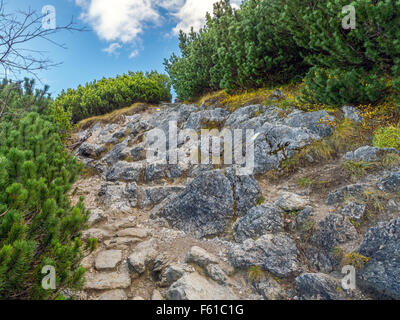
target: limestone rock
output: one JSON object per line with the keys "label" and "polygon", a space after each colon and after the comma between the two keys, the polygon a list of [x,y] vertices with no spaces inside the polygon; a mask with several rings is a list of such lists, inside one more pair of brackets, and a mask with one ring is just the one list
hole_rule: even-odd
{"label": "limestone rock", "polygon": [[168,300],[237,300],[237,298],[229,288],[208,280],[195,272],[193,273],[188,273],[186,274],[171,286],[168,290],[167,296]]}
{"label": "limestone rock", "polygon": [[300,266],[298,258],[299,254],[295,241],[288,235],[281,233],[275,235],[267,234],[256,240],[249,239],[243,242],[243,244],[237,245],[232,248],[229,254],[230,261],[235,268],[247,269],[252,266],[258,266],[268,271],[276,276],[284,278],[294,275],[299,271]]}
{"label": "limestone rock", "polygon": [[283,231],[284,225],[284,218],[283,213],[281,209],[277,207],[268,205],[262,205],[253,208],[243,217],[239,220],[234,229],[234,234],[236,242],[241,242],[249,238],[253,238],[259,237],[267,233],[274,233]]}
{"label": "limestone rock", "polygon": [[376,227],[372,228],[368,231],[360,248],[360,254],[367,257],[372,259],[363,269],[358,281],[359,285],[368,290],[373,292],[378,298],[384,298],[400,299],[400,219],[379,223]]}
{"label": "limestone rock", "polygon": [[302,299],[307,300],[344,300],[344,297],[342,293],[340,281],[326,274],[320,273],[305,273],[296,278],[296,287],[299,295]]}
{"label": "limestone rock", "polygon": [[113,269],[121,262],[122,258],[122,251],[118,250],[106,250],[108,251],[103,251],[98,254],[95,260],[95,268],[100,271],[103,270],[108,270]]}

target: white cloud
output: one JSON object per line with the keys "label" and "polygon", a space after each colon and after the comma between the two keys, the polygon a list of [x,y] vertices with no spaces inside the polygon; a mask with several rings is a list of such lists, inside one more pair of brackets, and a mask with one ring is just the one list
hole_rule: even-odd
{"label": "white cloud", "polygon": [[[213,5],[217,0],[186,0],[184,5],[174,14],[177,17],[179,22],[173,30],[175,34],[179,34],[179,30],[183,30],[185,32],[189,32],[192,26],[196,32],[205,25],[205,18],[206,12],[212,13],[213,9]],[[241,0],[233,0],[231,2],[234,7],[237,7],[241,2]]]}
{"label": "white cloud", "polygon": [[[172,18],[176,21],[176,25],[172,31],[176,34],[181,29],[186,32],[190,30],[192,25],[197,31],[205,24],[205,14],[212,11],[213,5],[217,0],[75,0],[76,5],[82,8],[81,18],[89,24],[101,39],[112,43],[104,51],[111,54],[121,48],[116,45],[126,44],[135,45],[148,26],[159,26],[164,22],[167,17]],[[235,5],[239,4],[242,0],[234,0],[231,2]],[[134,50],[131,55],[135,56],[139,53]]]}
{"label": "white cloud", "polygon": [[132,51],[129,57],[130,59],[134,58],[139,55],[139,51],[140,50],[136,49]]}
{"label": "white cloud", "polygon": [[118,55],[118,49],[122,48],[122,46],[117,42],[113,42],[115,43],[111,43],[108,47],[103,49],[102,51],[107,53],[111,55],[112,54]]}

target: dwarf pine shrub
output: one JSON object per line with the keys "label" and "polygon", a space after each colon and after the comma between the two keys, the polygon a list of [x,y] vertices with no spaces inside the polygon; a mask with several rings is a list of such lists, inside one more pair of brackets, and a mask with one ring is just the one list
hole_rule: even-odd
{"label": "dwarf pine shrub", "polygon": [[[0,299],[58,299],[63,289],[76,289],[82,287],[85,270],[80,265],[84,249],[80,239],[81,231],[87,225],[88,213],[81,200],[75,207],[71,205],[68,196],[71,186],[75,182],[82,167],[73,156],[66,151],[55,125],[36,113],[30,113],[9,121],[0,121]],[[41,272],[44,266],[53,266],[56,271],[56,291],[42,289],[41,283],[43,276]]]}

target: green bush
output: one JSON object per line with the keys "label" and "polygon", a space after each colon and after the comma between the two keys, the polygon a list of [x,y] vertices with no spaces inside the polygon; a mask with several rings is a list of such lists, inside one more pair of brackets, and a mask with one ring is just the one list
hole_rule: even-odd
{"label": "green bush", "polygon": [[271,0],[267,1],[255,0],[244,1],[239,10],[234,10],[228,0],[222,0],[214,4],[213,15],[207,14],[207,25],[197,33],[192,31],[188,35],[181,32],[180,39],[181,57],[173,54],[171,58],[165,61],[166,71],[171,77],[174,88],[181,99],[188,99],[196,97],[210,90],[225,89],[229,91],[240,89],[256,88],[279,83],[284,83],[305,72],[306,67],[300,55],[304,50],[297,46],[291,35],[287,31],[284,25],[279,23],[279,17],[282,6],[282,0]]}
{"label": "green bush", "polygon": [[104,78],[101,80],[88,83],[84,86],[80,86],[76,89],[69,89],[63,92],[58,96],[53,105],[53,115],[59,124],[68,129],[64,119],[70,117],[72,122],[76,123],[83,119],[93,116],[105,114],[121,108],[129,106],[136,102],[155,103],[163,101],[171,101],[171,95],[170,91],[171,87],[170,82],[167,76],[153,72],[148,73],[136,72],[138,73],[131,72],[115,78]]}
{"label": "green bush", "polygon": [[22,81],[14,82],[10,80],[3,79],[0,84],[0,99],[1,103],[0,107],[0,111],[4,108],[4,102],[7,106],[4,111],[1,118],[3,120],[8,120],[24,112],[36,112],[42,115],[47,115],[50,113],[51,109],[52,100],[48,91],[50,89],[47,85],[42,89],[35,88],[35,80],[26,78]]}
{"label": "green bush", "polygon": [[[214,5],[213,15],[208,14],[206,27],[198,33],[192,32],[188,35],[181,34],[180,39],[181,57],[174,55],[165,63],[178,96],[184,99],[194,98],[210,90],[223,89],[229,91],[255,88],[289,82],[297,79],[311,69],[306,78],[306,87],[303,100],[312,103],[340,105],[349,103],[356,104],[375,103],[388,94],[400,95],[400,2],[396,0],[355,0],[350,3],[346,0],[244,0],[238,10],[233,10],[228,0],[222,0]],[[342,12],[342,8],[349,5],[355,6],[356,22],[355,29],[343,29],[342,22],[348,12]],[[314,79],[314,74],[317,70],[319,75]]]}
{"label": "green bush", "polygon": [[391,126],[389,127],[383,128],[379,128],[375,133],[373,139],[373,144],[375,147],[384,148],[395,148],[399,150],[400,150],[400,127]]}
{"label": "green bush", "polygon": [[[346,0],[285,0],[280,22],[285,24],[298,45],[308,50],[304,57],[305,61],[316,68],[309,73],[307,79],[308,91],[306,91],[306,99],[321,103],[341,104],[346,103],[374,103],[385,94],[383,82],[383,78],[393,78],[393,88],[398,86],[400,73],[398,68],[400,53],[400,28],[400,2],[396,0],[355,0],[350,3]],[[350,4],[356,9],[356,24],[355,29],[345,30],[342,26],[342,21],[347,13],[342,13],[342,8]],[[330,71],[322,72],[316,80],[312,79],[314,72],[321,69]],[[331,79],[327,80],[325,75],[330,75]],[[370,84],[367,88],[363,83]]]}
{"label": "green bush", "polygon": [[[36,113],[30,113],[13,121],[0,121],[0,299],[56,299],[64,289],[76,289],[82,287],[85,270],[80,265],[84,249],[80,240],[81,230],[86,227],[88,215],[81,200],[76,206],[72,207],[67,195],[82,168],[75,158],[66,151],[55,125]],[[44,265],[55,266],[57,289],[53,291],[44,290],[41,285],[42,277],[41,270]]]}
{"label": "green bush", "polygon": [[374,74],[370,74],[362,69],[355,69],[348,71],[337,69],[328,70],[315,67],[308,72],[305,78],[305,86],[302,91],[301,101],[313,104],[325,104],[338,106],[342,106],[348,104],[366,104],[377,101],[384,97],[386,90],[388,90],[386,83],[386,79],[380,77]]}

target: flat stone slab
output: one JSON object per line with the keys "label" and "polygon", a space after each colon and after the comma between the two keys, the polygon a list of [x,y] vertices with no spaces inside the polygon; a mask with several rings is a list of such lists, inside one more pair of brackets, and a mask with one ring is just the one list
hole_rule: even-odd
{"label": "flat stone slab", "polygon": [[131,280],[130,276],[128,272],[103,272],[99,273],[90,273],[86,275],[86,280],[85,289],[100,290],[124,289],[128,288],[131,284]]}
{"label": "flat stone slab", "polygon": [[106,250],[108,251],[103,251],[98,254],[95,260],[95,268],[98,270],[108,270],[113,269],[121,262],[122,258],[122,251],[118,250]]}

